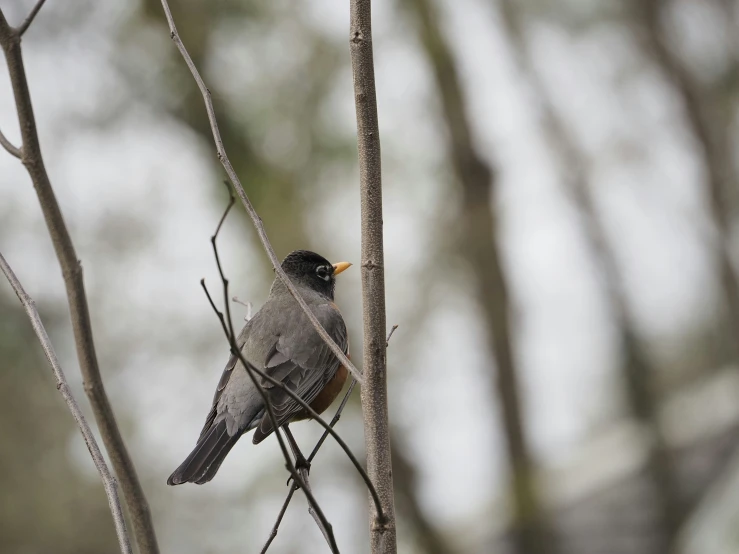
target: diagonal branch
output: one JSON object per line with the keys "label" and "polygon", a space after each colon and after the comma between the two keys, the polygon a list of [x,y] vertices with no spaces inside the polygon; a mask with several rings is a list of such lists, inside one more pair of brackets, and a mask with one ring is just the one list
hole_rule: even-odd
{"label": "diagonal branch", "polygon": [[[294,493],[297,488],[293,484],[285,500],[270,534],[260,554],[265,553],[276,536],[284,514],[291,500]],[[356,384],[356,382],[353,378],[348,389],[329,425],[333,429],[340,419],[341,415]],[[306,462],[310,464],[316,455],[330,433],[325,431],[315,446]],[[386,339],[386,349],[389,345],[389,341],[398,327],[398,324],[394,324]]]}
{"label": "diagonal branch", "polygon": [[332,339],[309,308],[293,284],[285,273],[271,245],[262,221],[250,201],[226,153],[220,133],[213,106],[211,95],[188,52],[178,34],[167,0],[161,0],[170,31],[170,35],[185,61],[203,96],[204,101],[215,143],[218,157],[253,223],[264,248],[275,272],[283,282],[321,337],[337,357],[359,382],[363,382],[361,373]]}
{"label": "diagonal branch", "polygon": [[276,537],[278,532],[279,527],[281,523],[285,513],[294,494],[294,492],[298,489],[297,485],[292,485],[288,494],[278,515],[277,519],[265,544],[259,554],[265,554]]}
{"label": "diagonal branch", "polygon": [[142,554],[158,554],[159,550],[148,504],[132,461],[127,451],[104,387],[95,350],[92,327],[84,285],[82,268],[77,256],[43,161],[26,74],[24,68],[19,31],[9,26],[0,8],[0,43],[6,58],[20,125],[22,145],[21,150],[21,159],[33,182],[58,260],[60,264],[67,294],[78,357],[86,391],[105,446],[122,489],[124,498],[128,507],[137,544]]}
{"label": "diagonal branch", "polygon": [[22,24],[18,27],[17,32],[19,36],[22,36],[27,30],[30,26],[34,20],[36,16],[46,0],[38,0],[38,1],[27,17]]}
{"label": "diagonal branch", "polygon": [[111,474],[92,432],[67,384],[65,375],[59,362],[54,349],[35,306],[35,302],[26,292],[5,259],[0,252],[0,269],[5,275],[27,313],[33,328],[39,340],[56,379],[57,386],[78,426],[95,465],[101,477],[113,519],[120,548],[122,554],[132,554],[131,546],[122,511],[115,478]]}
{"label": "diagonal branch", "polygon": [[0,144],[5,150],[16,158],[21,159],[22,155],[20,149],[13,145],[4,135],[0,130]]}

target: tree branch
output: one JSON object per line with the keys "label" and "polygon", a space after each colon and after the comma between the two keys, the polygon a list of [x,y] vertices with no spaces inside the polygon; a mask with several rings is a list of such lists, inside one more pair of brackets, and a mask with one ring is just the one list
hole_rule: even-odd
{"label": "tree branch", "polygon": [[277,537],[278,530],[288,506],[293,496],[295,491],[298,490],[297,485],[292,485],[288,494],[278,515],[277,519],[267,540],[260,553],[261,554],[265,554],[273,541]]}
{"label": "tree branch", "polygon": [[[294,493],[296,489],[294,485],[289,492],[270,534],[261,554],[265,553],[276,536],[281,521]],[[344,396],[341,403],[329,425],[332,429],[337,424],[352,392],[357,382],[352,378],[348,389]],[[313,461],[316,455],[330,433],[325,430],[307,459],[308,464]],[[389,345],[389,341],[398,327],[398,325],[394,324],[386,339],[386,349]]]}
{"label": "tree branch", "polygon": [[386,357],[386,325],[382,203],[381,157],[373,57],[371,19],[371,0],[350,0],[350,48],[356,112],[361,208],[361,268],[363,311],[363,364],[365,379],[361,390],[368,472],[376,485],[386,518],[382,519],[374,507],[370,512],[370,547],[373,554],[397,552],[397,546],[388,411]]}
{"label": "tree branch", "polygon": [[167,0],[161,0],[170,31],[170,37],[175,43],[186,63],[202,94],[215,144],[218,158],[223,166],[231,183],[236,191],[254,225],[261,242],[276,273],[296,300],[315,329],[337,357],[359,382],[364,382],[361,373],[332,339],[309,308],[293,284],[284,272],[271,244],[264,228],[263,223],[250,201],[226,153],[220,133],[214,110],[210,92],[206,86],[187,50],[179,37]]}
{"label": "tree branch", "polygon": [[[21,159],[33,182],[58,260],[60,264],[67,294],[78,357],[86,391],[105,446],[119,480],[132,520],[132,525],[139,549],[142,554],[158,554],[159,550],[148,504],[131,459],[127,451],[103,385],[94,345],[93,334],[83,280],[83,272],[47,173],[41,152],[28,84],[23,62],[19,30],[10,28],[0,8],[0,42],[6,58],[18,115],[22,140]],[[41,8],[38,3],[32,15]]]}
{"label": "tree branch", "polygon": [[32,23],[34,19],[45,2],[47,0],[38,0],[38,1],[27,17],[22,24],[18,27],[17,32],[20,37],[25,33]]}
{"label": "tree branch", "polygon": [[92,459],[101,477],[114,523],[121,553],[126,554],[131,554],[132,550],[121,507],[116,480],[111,474],[92,432],[66,382],[66,378],[33,300],[26,292],[5,259],[0,252],[0,267],[23,306],[29,318],[55,376],[58,389],[66,402],[67,406],[79,428]]}
{"label": "tree branch", "polygon": [[14,146],[4,135],[0,130],[0,144],[5,150],[16,158],[21,159],[21,153],[20,149]]}

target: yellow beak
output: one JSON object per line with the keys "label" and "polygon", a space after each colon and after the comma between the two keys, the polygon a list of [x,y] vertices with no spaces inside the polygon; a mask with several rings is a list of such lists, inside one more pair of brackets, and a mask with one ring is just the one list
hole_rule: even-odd
{"label": "yellow beak", "polygon": [[348,262],[339,262],[335,264],[333,264],[334,271],[333,275],[337,275],[341,273],[350,267],[352,264]]}

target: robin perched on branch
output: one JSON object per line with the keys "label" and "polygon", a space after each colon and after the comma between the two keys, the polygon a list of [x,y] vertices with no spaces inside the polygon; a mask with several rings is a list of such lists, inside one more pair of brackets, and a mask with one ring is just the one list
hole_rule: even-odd
{"label": "robin perched on branch", "polygon": [[[273,378],[283,383],[320,414],[336,399],[347,378],[348,372],[319,335],[279,277],[275,277],[267,300],[260,310],[244,326],[237,339],[237,345],[246,360]],[[242,434],[254,429],[253,443],[257,444],[274,431],[262,398],[243,364],[232,354],[225,368],[217,388],[211,409],[194,450],[167,480],[168,486],[189,482],[204,484],[213,478],[226,456]],[[346,262],[332,264],[316,253],[301,250],[290,253],[282,262],[282,267],[322,326],[344,352],[348,353],[348,338],[344,320],[334,301],[335,277],[351,265]],[[306,411],[283,390],[255,375],[270,399],[278,426],[309,417]]]}

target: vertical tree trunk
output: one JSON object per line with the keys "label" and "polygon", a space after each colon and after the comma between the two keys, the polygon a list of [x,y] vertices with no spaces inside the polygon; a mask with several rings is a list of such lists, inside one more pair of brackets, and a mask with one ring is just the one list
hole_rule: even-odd
{"label": "vertical tree trunk", "polygon": [[397,550],[387,397],[386,338],[381,163],[381,159],[373,60],[371,25],[371,0],[350,0],[350,46],[356,108],[361,206],[361,270],[363,309],[363,369],[364,383],[361,390],[367,457],[367,469],[380,497],[386,521],[379,521],[374,506],[370,505],[370,530],[371,550],[373,554],[395,553]]}
{"label": "vertical tree trunk", "polygon": [[491,379],[493,383],[493,395],[498,398],[502,411],[510,477],[510,487],[514,505],[513,532],[518,554],[553,553],[555,549],[545,523],[545,518],[535,484],[535,470],[523,420],[517,368],[512,345],[511,318],[511,304],[497,241],[497,224],[494,213],[495,175],[474,144],[460,82],[451,51],[440,29],[438,14],[432,0],[414,0],[408,4],[418,22],[420,38],[435,78],[448,134],[449,157],[457,179],[462,189],[462,250],[473,271],[475,280],[475,294],[485,317],[484,323],[491,347]]}
{"label": "vertical tree trunk", "polygon": [[674,87],[682,103],[687,126],[695,141],[698,155],[702,160],[706,176],[705,182],[711,213],[717,232],[715,252],[716,268],[726,299],[726,313],[729,325],[729,341],[735,360],[739,360],[739,282],[732,260],[731,221],[731,204],[728,197],[729,188],[736,185],[729,134],[722,126],[729,128],[729,122],[715,116],[714,107],[709,105],[700,84],[690,73],[670,45],[662,24],[662,12],[669,4],[664,0],[633,0],[632,4],[637,28],[640,34],[645,52]]}
{"label": "vertical tree trunk", "polygon": [[587,161],[584,153],[579,149],[566,124],[558,114],[535,67],[525,36],[522,8],[515,0],[501,0],[504,30],[511,45],[515,60],[538,103],[545,139],[557,157],[566,190],[579,210],[581,227],[592,257],[604,278],[606,296],[623,356],[622,370],[626,395],[633,416],[643,427],[650,437],[647,472],[654,488],[657,506],[662,518],[662,537],[666,544],[678,531],[683,515],[681,499],[673,465],[659,421],[658,412],[659,400],[653,385],[655,371],[637,331],[635,319],[631,309],[618,262],[596,211],[587,174]]}

